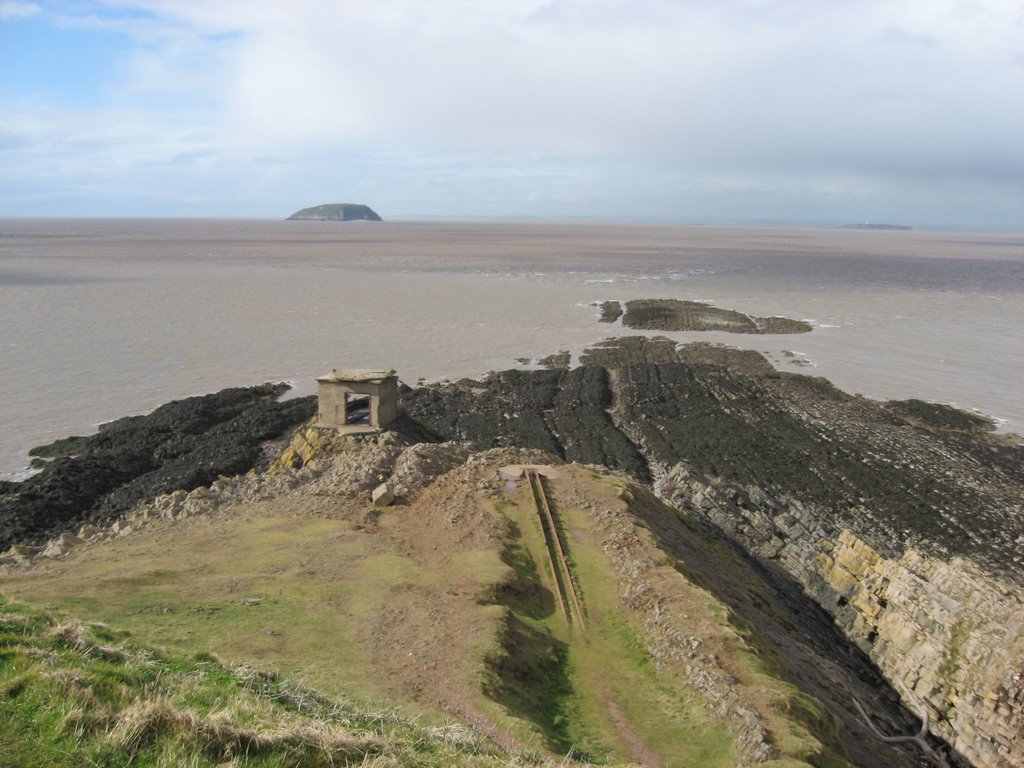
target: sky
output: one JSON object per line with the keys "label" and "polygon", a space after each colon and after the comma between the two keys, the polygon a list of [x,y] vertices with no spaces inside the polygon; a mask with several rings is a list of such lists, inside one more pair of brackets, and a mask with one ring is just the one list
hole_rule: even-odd
{"label": "sky", "polygon": [[0,0],[0,216],[189,216],[283,218],[298,208],[328,202],[366,203],[387,219],[412,217],[660,220],[690,222],[900,223],[918,226],[1024,230],[1024,2],[999,0],[188,0]]}

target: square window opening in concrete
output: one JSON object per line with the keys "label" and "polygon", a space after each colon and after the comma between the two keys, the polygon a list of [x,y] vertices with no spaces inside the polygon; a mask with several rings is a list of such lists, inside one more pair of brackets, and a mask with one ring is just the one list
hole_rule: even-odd
{"label": "square window opening in concrete", "polygon": [[369,425],[370,417],[370,408],[371,398],[369,394],[357,393],[346,393],[346,403],[345,424],[350,425],[356,425],[358,424]]}
{"label": "square window opening in concrete", "polygon": [[398,381],[394,371],[372,371],[358,370],[340,371],[336,369],[329,374],[318,378],[318,407],[319,427],[333,428],[341,432],[369,432],[376,431],[388,425],[398,416]]}

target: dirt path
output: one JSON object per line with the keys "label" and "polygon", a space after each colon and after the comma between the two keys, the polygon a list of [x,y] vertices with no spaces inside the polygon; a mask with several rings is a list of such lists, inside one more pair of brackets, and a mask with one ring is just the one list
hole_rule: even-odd
{"label": "dirt path", "polygon": [[382,548],[402,554],[414,566],[409,577],[394,585],[358,634],[361,644],[368,649],[380,686],[398,698],[408,698],[464,721],[483,727],[488,735],[504,745],[510,738],[492,729],[477,708],[481,695],[479,672],[483,653],[493,646],[501,615],[499,607],[481,604],[485,591],[506,572],[500,558],[506,527],[477,497],[475,487],[482,479],[477,471],[462,469],[442,478],[411,504],[389,508],[380,517],[377,533]]}

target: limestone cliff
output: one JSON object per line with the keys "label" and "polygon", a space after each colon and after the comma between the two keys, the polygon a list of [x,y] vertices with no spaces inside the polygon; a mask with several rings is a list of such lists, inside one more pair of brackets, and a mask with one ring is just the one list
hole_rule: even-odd
{"label": "limestone cliff", "polygon": [[843,631],[876,663],[889,680],[899,681],[930,710],[934,730],[977,766],[1018,766],[1024,764],[1024,607],[1019,590],[980,569],[962,556],[945,560],[908,547],[899,557],[885,557],[849,527],[827,523],[813,507],[772,497],[757,488],[742,488],[717,479],[710,479],[680,463],[663,477],[658,486],[664,498],[676,507],[707,520],[766,561],[778,563],[799,580],[805,591],[830,612]]}

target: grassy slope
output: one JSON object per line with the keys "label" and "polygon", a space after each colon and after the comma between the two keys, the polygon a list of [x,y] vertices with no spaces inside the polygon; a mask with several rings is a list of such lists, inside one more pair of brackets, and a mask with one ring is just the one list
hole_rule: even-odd
{"label": "grassy slope", "polygon": [[[570,749],[579,757],[612,764],[625,761],[672,766],[735,766],[740,760],[734,746],[735,735],[707,709],[701,694],[688,682],[685,665],[653,663],[647,650],[651,640],[637,614],[622,605],[623,585],[601,544],[592,514],[580,508],[564,507],[557,512],[587,619],[586,631],[567,626],[553,600],[542,532],[526,490],[497,507],[510,526],[504,558],[517,575],[495,599],[510,609],[502,652],[491,659],[490,696],[541,730],[551,750],[564,753]],[[729,610],[711,594],[685,578],[671,561],[665,560],[646,576],[648,583],[672,604],[672,610],[687,617],[687,631],[698,637],[735,676],[745,702],[762,714],[778,754],[764,766],[849,765],[832,737],[835,723],[821,705],[775,677],[754,637],[732,625]],[[560,466],[569,486],[573,475],[581,483],[589,502],[625,511],[632,498],[623,482]],[[640,556],[664,557],[652,547]],[[554,482],[555,496],[562,483]]]}
{"label": "grassy slope", "polygon": [[[533,719],[547,736],[550,748],[560,753],[573,749],[579,757],[615,763],[657,755],[668,765],[730,766],[735,764],[731,735],[712,720],[698,702],[664,683],[648,662],[642,635],[618,607],[618,589],[601,553],[589,537],[575,537],[570,545],[575,577],[583,592],[588,622],[586,632],[567,626],[547,592],[530,591],[531,583],[550,587],[541,529],[526,497],[501,509],[520,536],[512,541],[507,557],[514,566],[521,586],[506,599],[514,627],[506,638],[507,656],[518,656],[511,673],[501,679],[500,661],[492,686],[495,697],[521,716]],[[564,526],[580,531],[588,523],[580,510],[564,510],[560,516]]]}
{"label": "grassy slope", "polygon": [[[320,696],[304,688],[248,667],[229,668],[207,654],[189,655],[156,651],[105,625],[82,625],[0,599],[0,721],[4,725],[0,745],[0,764],[23,766],[131,765],[136,766],[214,766],[229,761],[238,766],[348,765],[489,766],[508,763],[508,757],[486,752],[478,736],[466,728],[424,728],[387,711],[376,711]],[[520,765],[531,762],[529,755],[519,755]]]}
{"label": "grassy slope", "polygon": [[[401,512],[386,513],[377,529],[359,523],[361,501],[336,514],[338,500],[279,500],[184,523],[157,524],[140,533],[77,552],[38,571],[10,574],[0,588],[16,598],[124,628],[174,654],[212,652],[235,663],[246,661],[307,683],[330,696],[389,702],[440,724],[447,716],[428,695],[401,697],[389,675],[401,675],[402,645],[375,651],[370,641],[388,633],[382,606],[399,613],[419,607],[465,584],[465,627],[484,627],[450,664],[448,674],[476,690],[470,710],[483,715],[488,734],[508,733],[513,747],[542,745],[553,753],[611,763],[631,761],[665,765],[735,766],[734,736],[711,715],[681,669],[654,667],[646,651],[649,640],[636,617],[620,606],[621,586],[584,510],[568,507],[559,511],[589,623],[585,635],[564,625],[548,589],[542,535],[524,495],[511,495],[500,505],[482,504],[480,514],[497,520],[505,534],[485,548],[453,540],[450,552],[440,559],[416,550],[419,533],[396,539],[399,529],[414,523]],[[688,613],[760,694],[784,765],[817,754],[820,744],[791,710],[800,698],[766,671],[757,654],[728,622],[726,608],[667,565],[656,575],[686,601]],[[40,728],[55,751],[67,748],[66,724],[37,720],[62,694],[35,671],[18,688],[40,698],[35,710],[12,710],[27,739]],[[600,480],[581,470],[577,485],[599,503],[623,506],[619,482]],[[162,702],[167,694],[152,687],[152,675],[125,678],[117,707],[135,697]],[[30,655],[21,650],[5,656],[4,680],[17,678]],[[208,694],[201,717],[217,711],[231,694]],[[400,764],[432,765],[431,759],[402,749]],[[116,727],[116,711],[95,733]],[[170,702],[176,707],[191,706],[188,697]],[[167,748],[203,752],[195,746]],[[441,642],[436,653],[451,655]],[[440,526],[424,520],[425,530]]]}
{"label": "grassy slope", "polygon": [[[337,559],[357,563],[377,573],[391,571],[396,579],[401,572],[391,564],[383,569],[368,552],[355,552],[346,543],[347,521],[272,516],[247,520],[222,520],[180,529],[163,536],[141,536],[110,542],[80,558],[64,572],[29,575],[22,584],[8,583],[6,592],[84,617],[113,623],[160,645],[182,651],[210,651],[234,661],[250,660],[300,678],[330,693],[342,693],[339,683],[356,695],[370,695],[362,673],[365,660],[347,639],[346,613],[357,612],[375,597],[355,574],[335,580],[332,568],[313,571],[318,546],[330,543]],[[347,611],[328,610],[329,605],[345,603],[350,595],[352,604]]]}

